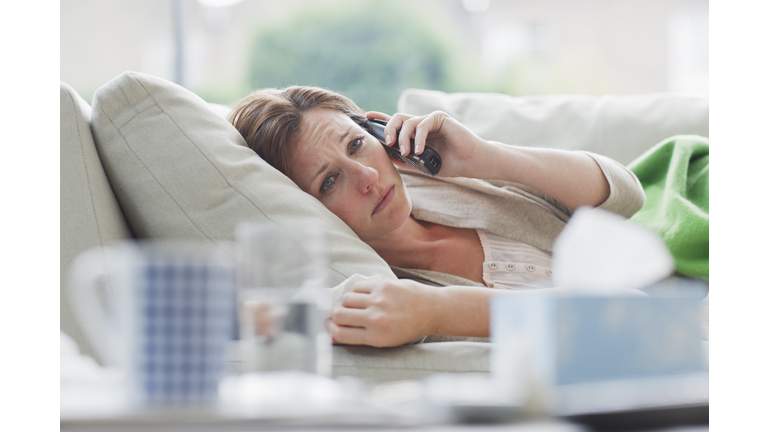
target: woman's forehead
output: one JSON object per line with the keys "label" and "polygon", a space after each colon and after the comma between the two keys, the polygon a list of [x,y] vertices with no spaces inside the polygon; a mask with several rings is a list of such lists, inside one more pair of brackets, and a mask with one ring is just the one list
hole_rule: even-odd
{"label": "woman's forehead", "polygon": [[356,128],[357,124],[346,114],[339,111],[327,109],[319,109],[305,113],[300,126],[299,141],[308,142],[330,141],[335,143],[343,141],[350,132],[350,129]]}
{"label": "woman's forehead", "polygon": [[315,178],[328,166],[333,163],[334,158],[345,155],[347,141],[351,140],[359,126],[355,123],[344,113],[333,110],[313,110],[304,115],[300,131],[293,146],[292,161],[289,167],[289,176],[306,192]]}

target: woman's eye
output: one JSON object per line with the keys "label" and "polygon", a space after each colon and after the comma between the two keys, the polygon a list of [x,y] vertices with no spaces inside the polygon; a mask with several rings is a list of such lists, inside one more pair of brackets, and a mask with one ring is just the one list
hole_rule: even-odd
{"label": "woman's eye", "polygon": [[325,179],[321,185],[320,190],[321,193],[326,191],[332,188],[335,182],[335,178],[334,176],[330,176]]}
{"label": "woman's eye", "polygon": [[350,147],[350,153],[354,153],[363,143],[363,138],[361,137],[357,137],[352,143]]}

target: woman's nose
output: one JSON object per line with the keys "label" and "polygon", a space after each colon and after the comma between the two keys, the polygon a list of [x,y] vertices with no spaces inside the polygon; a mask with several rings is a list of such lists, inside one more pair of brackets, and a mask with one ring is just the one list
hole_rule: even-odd
{"label": "woman's nose", "polygon": [[355,172],[356,186],[361,192],[366,193],[372,189],[378,181],[379,177],[378,171],[371,167],[362,164],[358,162],[355,167]]}

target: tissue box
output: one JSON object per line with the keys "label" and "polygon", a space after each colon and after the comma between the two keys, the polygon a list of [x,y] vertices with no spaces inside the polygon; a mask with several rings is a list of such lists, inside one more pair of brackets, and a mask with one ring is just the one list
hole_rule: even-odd
{"label": "tissue box", "polygon": [[708,377],[703,360],[699,300],[692,297],[558,296],[541,294],[497,296],[491,304],[491,336],[494,346],[491,358],[491,369],[500,384],[513,388],[539,389],[537,393],[545,395],[545,401],[558,415],[628,408],[635,406],[672,405],[708,399]]}

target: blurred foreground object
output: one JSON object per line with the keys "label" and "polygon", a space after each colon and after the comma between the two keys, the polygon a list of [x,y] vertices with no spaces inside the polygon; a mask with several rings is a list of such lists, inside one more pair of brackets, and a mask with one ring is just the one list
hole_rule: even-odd
{"label": "blurred foreground object", "polygon": [[708,422],[708,373],[703,341],[707,336],[702,330],[702,297],[706,296],[707,282],[669,278],[675,268],[673,258],[659,235],[648,229],[600,209],[582,208],[575,212],[553,247],[553,267],[556,285],[563,289],[556,294],[538,293],[533,295],[499,296],[492,303],[491,334],[495,346],[491,359],[491,370],[509,396],[523,397],[535,410],[581,420],[596,426],[607,415],[614,415],[611,426],[645,425],[657,426],[666,422]]}
{"label": "blurred foreground object", "polygon": [[674,265],[673,260],[665,245],[658,236],[649,230],[631,223],[622,217],[601,209],[591,208],[582,208],[575,211],[553,246],[553,277],[555,286],[576,290],[580,292],[608,293],[623,289],[636,289],[643,288],[664,278],[672,273]]}
{"label": "blurred foreground object", "polygon": [[324,325],[330,314],[330,296],[326,289],[327,277],[328,253],[325,226],[320,219],[302,218],[281,225],[252,222],[239,223],[236,234],[238,251],[237,278],[238,282],[239,350],[241,372],[288,370],[304,371],[329,376],[332,372],[332,349],[331,338]]}
{"label": "blurred foreground object", "polygon": [[[73,262],[73,293],[74,307],[79,310],[90,339],[110,365],[118,367],[126,373],[128,397],[139,406],[211,404],[217,400],[219,381],[224,374],[225,351],[233,333],[234,313],[234,263],[220,248],[191,242],[145,241],[141,242],[123,242],[107,248],[98,247],[85,251]],[[98,301],[98,287],[105,282],[109,288],[104,305]]]}
{"label": "blurred foreground object", "polygon": [[614,295],[539,295],[499,296],[492,303],[492,340],[495,344],[491,359],[491,372],[510,397],[524,398],[533,409],[559,416],[573,416],[688,407],[694,406],[703,408],[695,412],[694,421],[708,421],[708,378],[702,348],[700,300],[694,296],[645,297]]}

